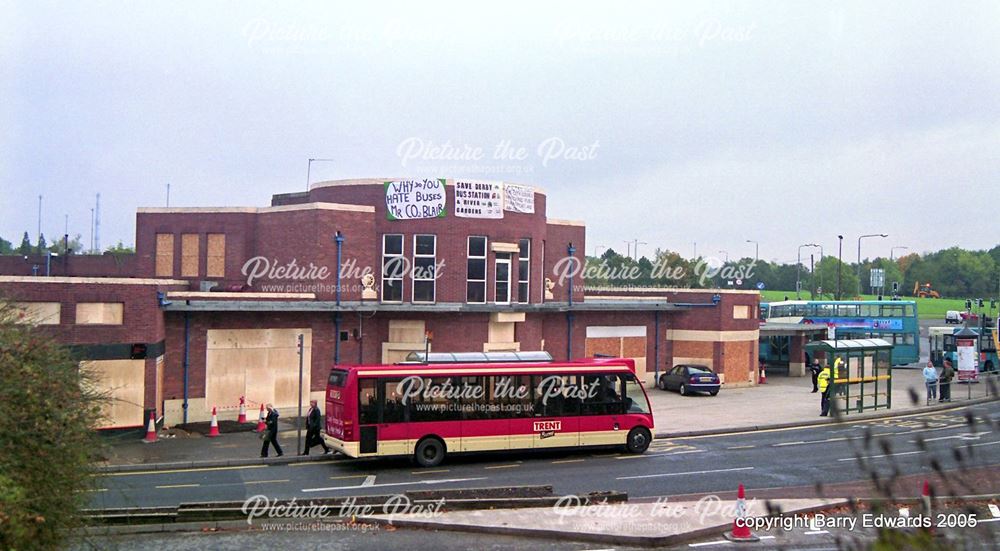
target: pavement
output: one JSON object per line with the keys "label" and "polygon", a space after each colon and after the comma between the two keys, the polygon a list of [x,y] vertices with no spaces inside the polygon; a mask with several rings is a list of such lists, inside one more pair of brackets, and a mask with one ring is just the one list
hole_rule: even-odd
{"label": "pavement", "polygon": [[[724,387],[717,396],[701,395],[682,396],[675,392],[665,392],[652,387],[646,389],[653,409],[657,438],[672,438],[831,423],[833,419],[819,417],[819,393],[811,393],[811,378],[770,375],[766,384],[739,388]],[[282,419],[278,439],[285,451],[282,457],[260,458],[261,442],[252,430],[256,421],[237,428],[234,422],[221,422],[223,434],[215,439],[202,436],[207,426],[188,431],[173,428],[161,431],[157,443],[147,444],[135,432],[106,437],[105,460],[98,469],[105,472],[262,464],[279,464],[329,460],[329,456],[321,456],[322,448],[313,448],[309,457],[297,456],[295,419]],[[925,405],[923,384],[920,369],[894,369],[893,374],[892,409],[863,414],[850,414],[847,418],[861,420],[909,414],[954,406],[967,397],[966,385],[955,385],[952,404]],[[987,384],[972,385],[971,399],[986,398]],[[911,391],[916,393],[916,403],[911,396]]]}

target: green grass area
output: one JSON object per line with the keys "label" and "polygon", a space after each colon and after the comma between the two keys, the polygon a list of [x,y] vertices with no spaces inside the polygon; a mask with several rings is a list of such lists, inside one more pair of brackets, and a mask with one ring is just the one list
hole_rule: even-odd
{"label": "green grass area", "polygon": [[[939,299],[927,298],[899,297],[903,300],[912,300],[917,302],[918,317],[924,319],[939,319],[943,322],[946,311],[951,310],[961,311],[965,309],[965,299],[951,299],[945,298]],[[795,291],[766,290],[761,292],[763,301],[770,302],[782,301],[787,296],[791,300],[795,300]],[[862,300],[874,300],[878,298],[873,295],[863,295]],[[810,300],[810,296],[807,291],[801,294],[802,300]]]}

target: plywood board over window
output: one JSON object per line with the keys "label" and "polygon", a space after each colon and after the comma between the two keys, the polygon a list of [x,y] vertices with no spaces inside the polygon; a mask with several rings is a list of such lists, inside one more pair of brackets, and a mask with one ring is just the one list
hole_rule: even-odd
{"label": "plywood board over window", "polygon": [[199,234],[183,234],[181,241],[181,277],[197,277],[199,274]]}
{"label": "plywood board over window", "polygon": [[207,235],[207,264],[206,273],[207,277],[225,277],[225,258],[226,238],[225,234],[220,234],[216,233]]}
{"label": "plywood board over window", "polygon": [[12,305],[17,323],[25,323],[37,325],[58,325],[60,322],[61,310],[61,304],[57,302],[19,302]]}
{"label": "plywood board over window", "polygon": [[155,274],[158,277],[174,277],[173,263],[174,255],[174,238],[173,234],[156,234],[156,241]]}
{"label": "plywood board over window", "polygon": [[298,404],[298,362],[297,335],[304,334],[304,367],[305,379],[302,397],[304,403],[308,404],[311,358],[311,329],[274,328],[270,329],[242,329],[208,330],[207,335],[206,368],[206,407],[210,410],[214,405],[222,410],[235,408],[243,395],[252,409],[262,403],[272,403],[279,408],[288,408]]}
{"label": "plywood board over window", "polygon": [[98,424],[98,428],[113,428],[141,426],[143,422],[144,404],[145,360],[100,360],[80,362],[81,371],[88,376],[85,380],[97,391],[108,399],[102,403]]}
{"label": "plywood board over window", "polygon": [[733,319],[749,319],[749,314],[750,310],[748,305],[733,305]]}
{"label": "plywood board over window", "polygon": [[123,303],[78,303],[76,306],[76,324],[85,325],[93,324],[110,325],[121,325],[123,322]]}

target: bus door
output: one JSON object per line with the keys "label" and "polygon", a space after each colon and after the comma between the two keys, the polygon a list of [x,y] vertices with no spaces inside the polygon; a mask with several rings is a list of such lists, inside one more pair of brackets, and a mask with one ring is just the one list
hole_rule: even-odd
{"label": "bus door", "polygon": [[409,410],[403,403],[400,385],[401,379],[380,379],[378,389],[378,400],[381,410],[380,421],[377,428],[378,450],[379,455],[407,455],[412,453],[412,442],[408,437],[408,430],[406,424],[409,420]]}
{"label": "bus door", "polygon": [[359,395],[358,408],[359,416],[358,425],[360,445],[358,454],[374,454],[378,452],[378,428],[380,408],[378,402],[377,379],[367,378],[358,380],[359,388]]}
{"label": "bus door", "polygon": [[529,447],[539,449],[565,447],[575,447],[579,445],[579,414],[581,402],[575,376],[563,375],[537,375],[531,377],[531,416],[511,420],[511,445],[513,449],[515,440],[519,440],[519,447]]}
{"label": "bus door", "polygon": [[623,377],[617,374],[604,374],[600,375],[586,375],[581,377],[589,393],[583,402],[580,420],[580,435],[581,445],[615,445],[625,443],[627,433],[629,429],[626,413],[627,409]]}

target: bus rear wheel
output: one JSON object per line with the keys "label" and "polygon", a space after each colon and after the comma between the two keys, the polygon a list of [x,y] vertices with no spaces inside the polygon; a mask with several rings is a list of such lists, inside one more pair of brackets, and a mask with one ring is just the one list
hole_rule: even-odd
{"label": "bus rear wheel", "polygon": [[645,452],[648,448],[652,440],[652,436],[649,430],[644,427],[639,426],[631,429],[627,436],[626,449],[631,453],[640,454]]}
{"label": "bus rear wheel", "polygon": [[415,448],[414,457],[416,463],[422,467],[435,467],[442,463],[446,454],[444,443],[436,437],[427,437],[420,441]]}

